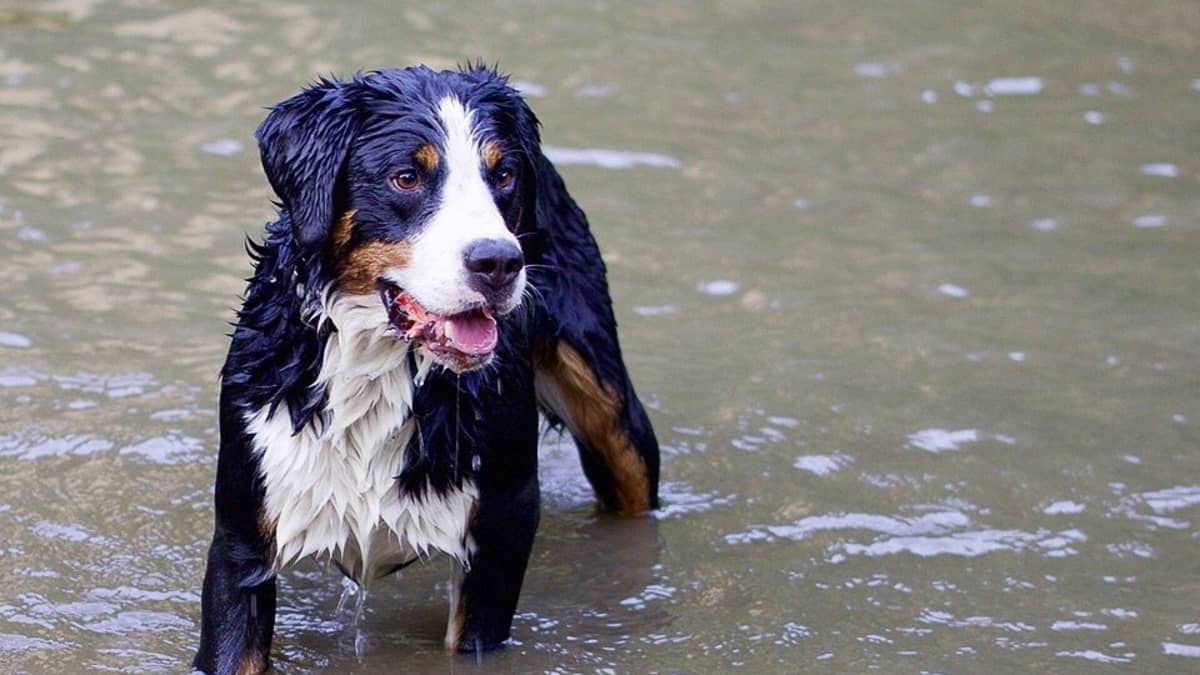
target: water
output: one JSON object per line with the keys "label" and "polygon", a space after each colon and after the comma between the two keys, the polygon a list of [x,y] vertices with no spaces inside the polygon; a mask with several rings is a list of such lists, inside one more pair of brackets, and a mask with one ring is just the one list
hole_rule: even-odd
{"label": "water", "polygon": [[359,621],[343,606],[337,573],[309,564],[283,578],[274,658],[281,671],[430,672],[1093,672],[1103,664],[1141,673],[1200,669],[1200,597],[1195,554],[1200,531],[1200,167],[1195,122],[1200,111],[1199,14],[1190,2],[1014,2],[586,4],[518,3],[497,14],[487,5],[267,2],[194,8],[190,2],[64,1],[0,4],[0,651],[0,672],[183,671],[195,645],[215,454],[216,375],[247,264],[240,240],[272,216],[251,135],[266,106],[318,74],[424,61],[442,67],[477,55],[502,62],[530,95],[573,192],[587,209],[607,256],[627,358],[664,444],[664,508],[656,519],[630,522],[597,517],[569,445],[545,439],[545,514],[508,651],[476,661],[441,653],[449,563],[436,558],[374,588]]}

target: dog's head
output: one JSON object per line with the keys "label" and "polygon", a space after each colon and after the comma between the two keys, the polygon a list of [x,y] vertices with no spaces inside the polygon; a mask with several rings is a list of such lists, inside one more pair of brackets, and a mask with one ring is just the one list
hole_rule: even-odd
{"label": "dog's head", "polygon": [[518,233],[533,226],[536,161],[540,153],[536,118],[504,76],[484,67],[438,72],[423,67],[361,74],[348,81],[323,81],[274,107],[257,132],[264,169],[291,223],[295,240],[306,252],[322,256],[334,273],[333,292],[380,298],[380,321],[389,322],[398,337],[427,347],[438,362],[459,373],[488,363],[499,339],[496,319],[520,305],[527,281]]}

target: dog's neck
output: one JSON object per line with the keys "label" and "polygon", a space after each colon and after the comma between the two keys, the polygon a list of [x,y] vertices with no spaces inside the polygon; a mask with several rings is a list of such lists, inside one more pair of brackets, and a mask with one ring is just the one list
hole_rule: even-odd
{"label": "dog's neck", "polygon": [[[462,559],[467,555],[466,517],[476,492],[471,484],[421,504],[401,492],[394,478],[404,470],[404,452],[415,430],[412,409],[414,380],[420,382],[434,363],[424,349],[414,353],[415,373],[410,366],[410,345],[394,336],[379,296],[335,294],[322,305],[317,319],[332,324],[315,385],[325,389],[326,402],[319,414],[293,435],[285,410],[270,416],[268,408],[253,412],[247,419],[258,452],[265,491],[264,507],[267,521],[273,525],[277,568],[310,555],[328,555],[354,576],[365,581],[377,569],[400,563],[409,557],[439,549]],[[430,512],[430,501],[441,502]]]}

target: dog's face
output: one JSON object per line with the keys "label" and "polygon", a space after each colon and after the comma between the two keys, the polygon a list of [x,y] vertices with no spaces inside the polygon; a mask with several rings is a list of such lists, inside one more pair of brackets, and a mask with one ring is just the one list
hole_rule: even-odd
{"label": "dog's face", "polygon": [[459,373],[489,362],[499,339],[496,318],[512,311],[521,303],[526,283],[523,253],[517,235],[524,219],[531,219],[538,137],[535,118],[518,95],[493,71],[483,69],[438,73],[421,68],[367,74],[348,82],[325,82],[277,106],[258,131],[265,169],[291,218],[300,244],[320,251],[332,268],[336,293],[378,296],[382,303],[379,320],[390,324],[398,337],[428,349],[439,363]]}

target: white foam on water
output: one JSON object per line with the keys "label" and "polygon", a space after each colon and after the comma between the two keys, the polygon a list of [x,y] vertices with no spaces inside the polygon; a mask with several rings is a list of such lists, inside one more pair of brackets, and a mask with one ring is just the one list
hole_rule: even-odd
{"label": "white foam on water", "polygon": [[1133,222],[1134,227],[1140,229],[1148,229],[1161,228],[1167,226],[1168,222],[1168,218],[1166,214],[1160,213],[1150,213],[1136,217]]}
{"label": "white foam on water", "polygon": [[1191,645],[1169,642],[1162,642],[1164,654],[1175,656],[1182,656],[1192,658],[1200,658],[1200,645]]}
{"label": "white foam on water", "polygon": [[1200,486],[1195,485],[1191,486],[1181,486],[1140,494],[1141,499],[1157,514],[1169,513],[1176,510],[1190,507],[1200,504]]}
{"label": "white foam on water", "polygon": [[1056,631],[1103,631],[1108,630],[1108,625],[1089,622],[1081,622],[1070,620],[1060,620],[1054,622],[1051,626],[1051,630]]}
{"label": "white foam on water", "polygon": [[511,86],[526,97],[538,98],[546,96],[547,92],[547,88],[543,85],[525,80],[516,80],[511,82]]}
{"label": "white foam on water", "polygon": [[677,306],[669,304],[663,305],[647,305],[635,306],[632,308],[635,314],[645,317],[651,317],[675,314],[678,312]]}
{"label": "white foam on water", "polygon": [[1068,500],[1056,501],[1045,507],[1042,511],[1044,514],[1051,515],[1078,514],[1084,512],[1086,508],[1084,504]]}
{"label": "white foam on water", "polygon": [[1084,659],[1090,661],[1107,664],[1113,664],[1130,663],[1133,659],[1133,653],[1127,653],[1122,656],[1111,656],[1095,650],[1085,650],[1071,651],[1066,650],[1056,652],[1056,656],[1060,656]]}
{"label": "white foam on water", "polygon": [[1178,176],[1178,169],[1176,165],[1171,163],[1148,163],[1140,166],[1139,169],[1142,174],[1149,176],[1174,178]]}
{"label": "white foam on water", "polygon": [[949,283],[943,283],[938,286],[937,289],[941,294],[955,298],[967,298],[971,293],[966,289],[957,285]]}
{"label": "white foam on water", "polygon": [[736,293],[739,289],[739,284],[731,280],[720,279],[702,282],[697,286],[697,290],[706,295],[717,296],[727,296]]}
{"label": "white foam on water", "polygon": [[28,348],[33,344],[31,339],[21,334],[9,332],[0,331],[0,347],[19,348]]}
{"label": "white foam on water", "polygon": [[991,96],[1027,96],[1039,94],[1043,91],[1043,83],[1042,78],[1033,76],[1025,76],[1021,77],[1001,77],[990,80],[985,86],[985,93]]}
{"label": "white foam on water", "polygon": [[978,442],[981,438],[980,433],[975,429],[948,430],[939,428],[922,429],[908,436],[909,445],[933,453],[959,450],[962,444]]}
{"label": "white foam on water", "polygon": [[628,169],[640,166],[676,169],[682,168],[682,162],[677,158],[657,153],[625,151],[595,148],[572,148],[548,145],[543,145],[542,149],[547,158],[559,166],[580,165],[589,165],[612,170]]}
{"label": "white foam on water", "polygon": [[806,455],[798,457],[793,464],[796,469],[803,470],[818,476],[824,476],[837,471],[853,462],[853,458],[844,454],[836,453],[827,455],[823,454]]}
{"label": "white foam on water", "polygon": [[235,139],[225,138],[219,138],[203,143],[198,147],[203,153],[226,157],[236,155],[242,152],[244,148],[243,144]]}
{"label": "white foam on water", "polygon": [[854,73],[860,77],[871,79],[881,79],[902,71],[902,67],[898,64],[893,64],[878,62],[865,62],[857,64],[854,68]]}

